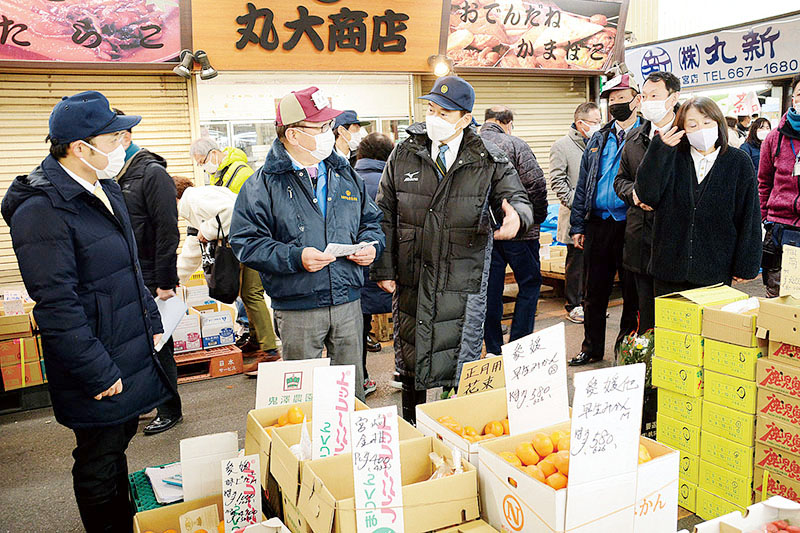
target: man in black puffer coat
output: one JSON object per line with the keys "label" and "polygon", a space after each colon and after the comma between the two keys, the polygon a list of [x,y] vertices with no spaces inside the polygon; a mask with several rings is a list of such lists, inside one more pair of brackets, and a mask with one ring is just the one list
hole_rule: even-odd
{"label": "man in black puffer coat", "polygon": [[[167,163],[164,158],[132,143],[132,132],[128,130],[123,133],[122,145],[125,149],[125,165],[117,178],[125,200],[136,241],[143,279],[152,296],[165,301],[176,296],[175,289],[178,284],[177,266],[177,250],[180,240],[177,205],[174,199],[176,192],[174,181],[166,170]],[[182,407],[179,395],[175,395],[172,399],[158,407],[157,417],[143,429],[146,436],[163,432],[173,427],[182,420]],[[174,343],[170,337],[158,353],[159,359],[173,386],[177,391],[177,368],[174,357]],[[122,111],[115,109],[116,115],[125,115]]]}
{"label": "man in black puffer coat", "polygon": [[133,521],[128,493],[128,475],[125,451],[138,426],[138,417],[164,402],[174,393],[153,351],[163,329],[156,305],[144,283],[137,258],[136,245],[121,190],[112,179],[125,164],[120,132],[136,125],[141,117],[117,117],[102,94],[92,90],[65,98],[56,105],[50,117],[50,155],[31,174],[17,177],[2,200],[2,215],[9,228],[25,287],[36,303],[33,313],[39,326],[55,419],[74,431],[77,443],[72,470],[75,494],[83,524],[88,532],[132,532]]}

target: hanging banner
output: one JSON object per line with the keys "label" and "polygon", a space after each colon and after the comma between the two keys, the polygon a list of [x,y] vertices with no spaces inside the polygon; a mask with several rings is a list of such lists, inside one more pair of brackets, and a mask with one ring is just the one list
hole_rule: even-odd
{"label": "hanging banner", "polygon": [[681,80],[682,89],[741,81],[750,81],[769,78],[788,77],[800,72],[800,63],[797,52],[800,42],[800,11],[793,14],[764,21],[714,31],[702,34],[628,48],[625,53],[625,63],[640,84],[652,71],[670,71]]}
{"label": "hanging banner", "polygon": [[580,70],[603,71],[613,63],[614,49],[625,33],[621,14],[627,11],[627,1],[554,0],[548,1],[518,0],[491,1],[481,0],[452,0],[450,9],[447,54],[457,67],[557,70]]}
{"label": "hanging banner", "polygon": [[0,0],[0,60],[95,63],[156,63],[176,60],[181,50],[181,31],[180,8],[178,0]]}

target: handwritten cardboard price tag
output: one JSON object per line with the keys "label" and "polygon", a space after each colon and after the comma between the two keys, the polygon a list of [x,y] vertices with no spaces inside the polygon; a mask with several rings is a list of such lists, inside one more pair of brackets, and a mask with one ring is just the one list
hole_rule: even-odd
{"label": "handwritten cardboard price tag", "polygon": [[240,458],[229,459],[221,461],[222,473],[222,486],[224,525],[226,533],[232,533],[237,532],[250,525],[260,523],[262,518],[261,505],[261,485],[258,478],[259,468],[259,455],[251,455]]}
{"label": "handwritten cardboard price tag", "polygon": [[352,450],[355,498],[357,513],[357,533],[400,533],[404,531],[402,481],[399,447],[398,417],[396,407],[392,406],[355,412],[351,417],[353,444]]}
{"label": "handwritten cardboard price tag", "polygon": [[800,248],[788,245],[784,245],[782,258],[780,288],[780,296],[790,295],[796,298],[800,298]]}
{"label": "handwritten cardboard price tag", "polygon": [[257,381],[256,402],[255,409],[293,404],[312,401],[313,397],[312,390],[314,368],[330,365],[330,358],[318,358],[316,359],[300,360],[260,363]]}
{"label": "handwritten cardboard price tag", "polygon": [[584,532],[597,531],[634,531],[634,505],[637,500],[637,474],[639,435],[641,424],[645,369],[644,363],[576,373],[574,377],[575,392],[572,412],[569,480],[568,484],[566,525],[568,531]]}
{"label": "handwritten cardboard price tag", "polygon": [[487,358],[464,364],[462,370],[457,391],[457,396],[464,396],[505,387],[505,376],[503,370],[502,357],[487,357]]}
{"label": "handwritten cardboard price tag", "polygon": [[319,367],[314,370],[313,394],[315,399],[312,411],[312,459],[316,459],[348,453],[351,449],[350,422],[350,413],[354,411],[355,387],[355,365],[341,365],[339,366]]}
{"label": "handwritten cardboard price tag", "polygon": [[512,435],[534,430],[569,419],[568,395],[566,377],[565,326],[561,323],[508,344],[502,347],[510,432]]}
{"label": "handwritten cardboard price tag", "polygon": [[3,314],[8,316],[15,315],[25,315],[24,306],[24,302],[22,294],[18,291],[12,290],[5,290],[3,297]]}

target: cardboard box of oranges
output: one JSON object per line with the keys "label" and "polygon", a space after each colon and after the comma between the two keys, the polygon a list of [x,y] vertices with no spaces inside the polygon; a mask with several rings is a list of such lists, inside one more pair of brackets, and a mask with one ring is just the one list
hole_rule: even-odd
{"label": "cardboard box of oranges", "polygon": [[[222,518],[223,508],[222,494],[219,494],[186,502],[181,502],[150,510],[137,513],[134,517],[133,533],[177,533],[182,531],[180,524],[180,517],[186,513],[212,505],[216,504],[220,519]],[[218,523],[206,531],[210,533],[225,532],[224,527],[220,528]],[[262,515],[262,520],[267,519]]]}
{"label": "cardboard box of oranges", "polygon": [[[567,508],[566,490],[569,474],[570,422],[566,421],[541,430],[481,443],[479,451],[479,478],[484,507],[490,525],[503,530],[512,530],[524,533],[544,531],[564,532]],[[640,451],[637,487],[637,503],[646,499],[653,501],[660,497],[664,500],[678,492],[678,452],[649,439],[640,438]],[[611,478],[603,490],[615,491],[614,482]],[[637,524],[635,531],[645,531],[643,524]],[[506,512],[510,507],[515,511],[511,514]]]}
{"label": "cardboard box of oranges", "polygon": [[447,445],[459,449],[462,453],[474,466],[478,466],[478,453],[479,445],[490,439],[508,434],[506,388],[501,388],[485,392],[416,406],[417,428],[426,436],[436,437]]}

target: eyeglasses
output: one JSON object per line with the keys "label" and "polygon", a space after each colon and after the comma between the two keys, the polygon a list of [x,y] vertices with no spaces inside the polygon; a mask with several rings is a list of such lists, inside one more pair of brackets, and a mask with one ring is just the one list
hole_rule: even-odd
{"label": "eyeglasses", "polygon": [[210,149],[212,150],[209,150],[203,159],[200,163],[200,165],[204,165],[208,160],[209,155],[214,151],[214,149]]}
{"label": "eyeglasses", "polygon": [[321,131],[319,132],[325,133],[332,130],[335,121],[331,120],[331,121],[325,123],[321,126],[312,126],[303,124],[299,124],[293,127],[299,128],[316,129]]}

